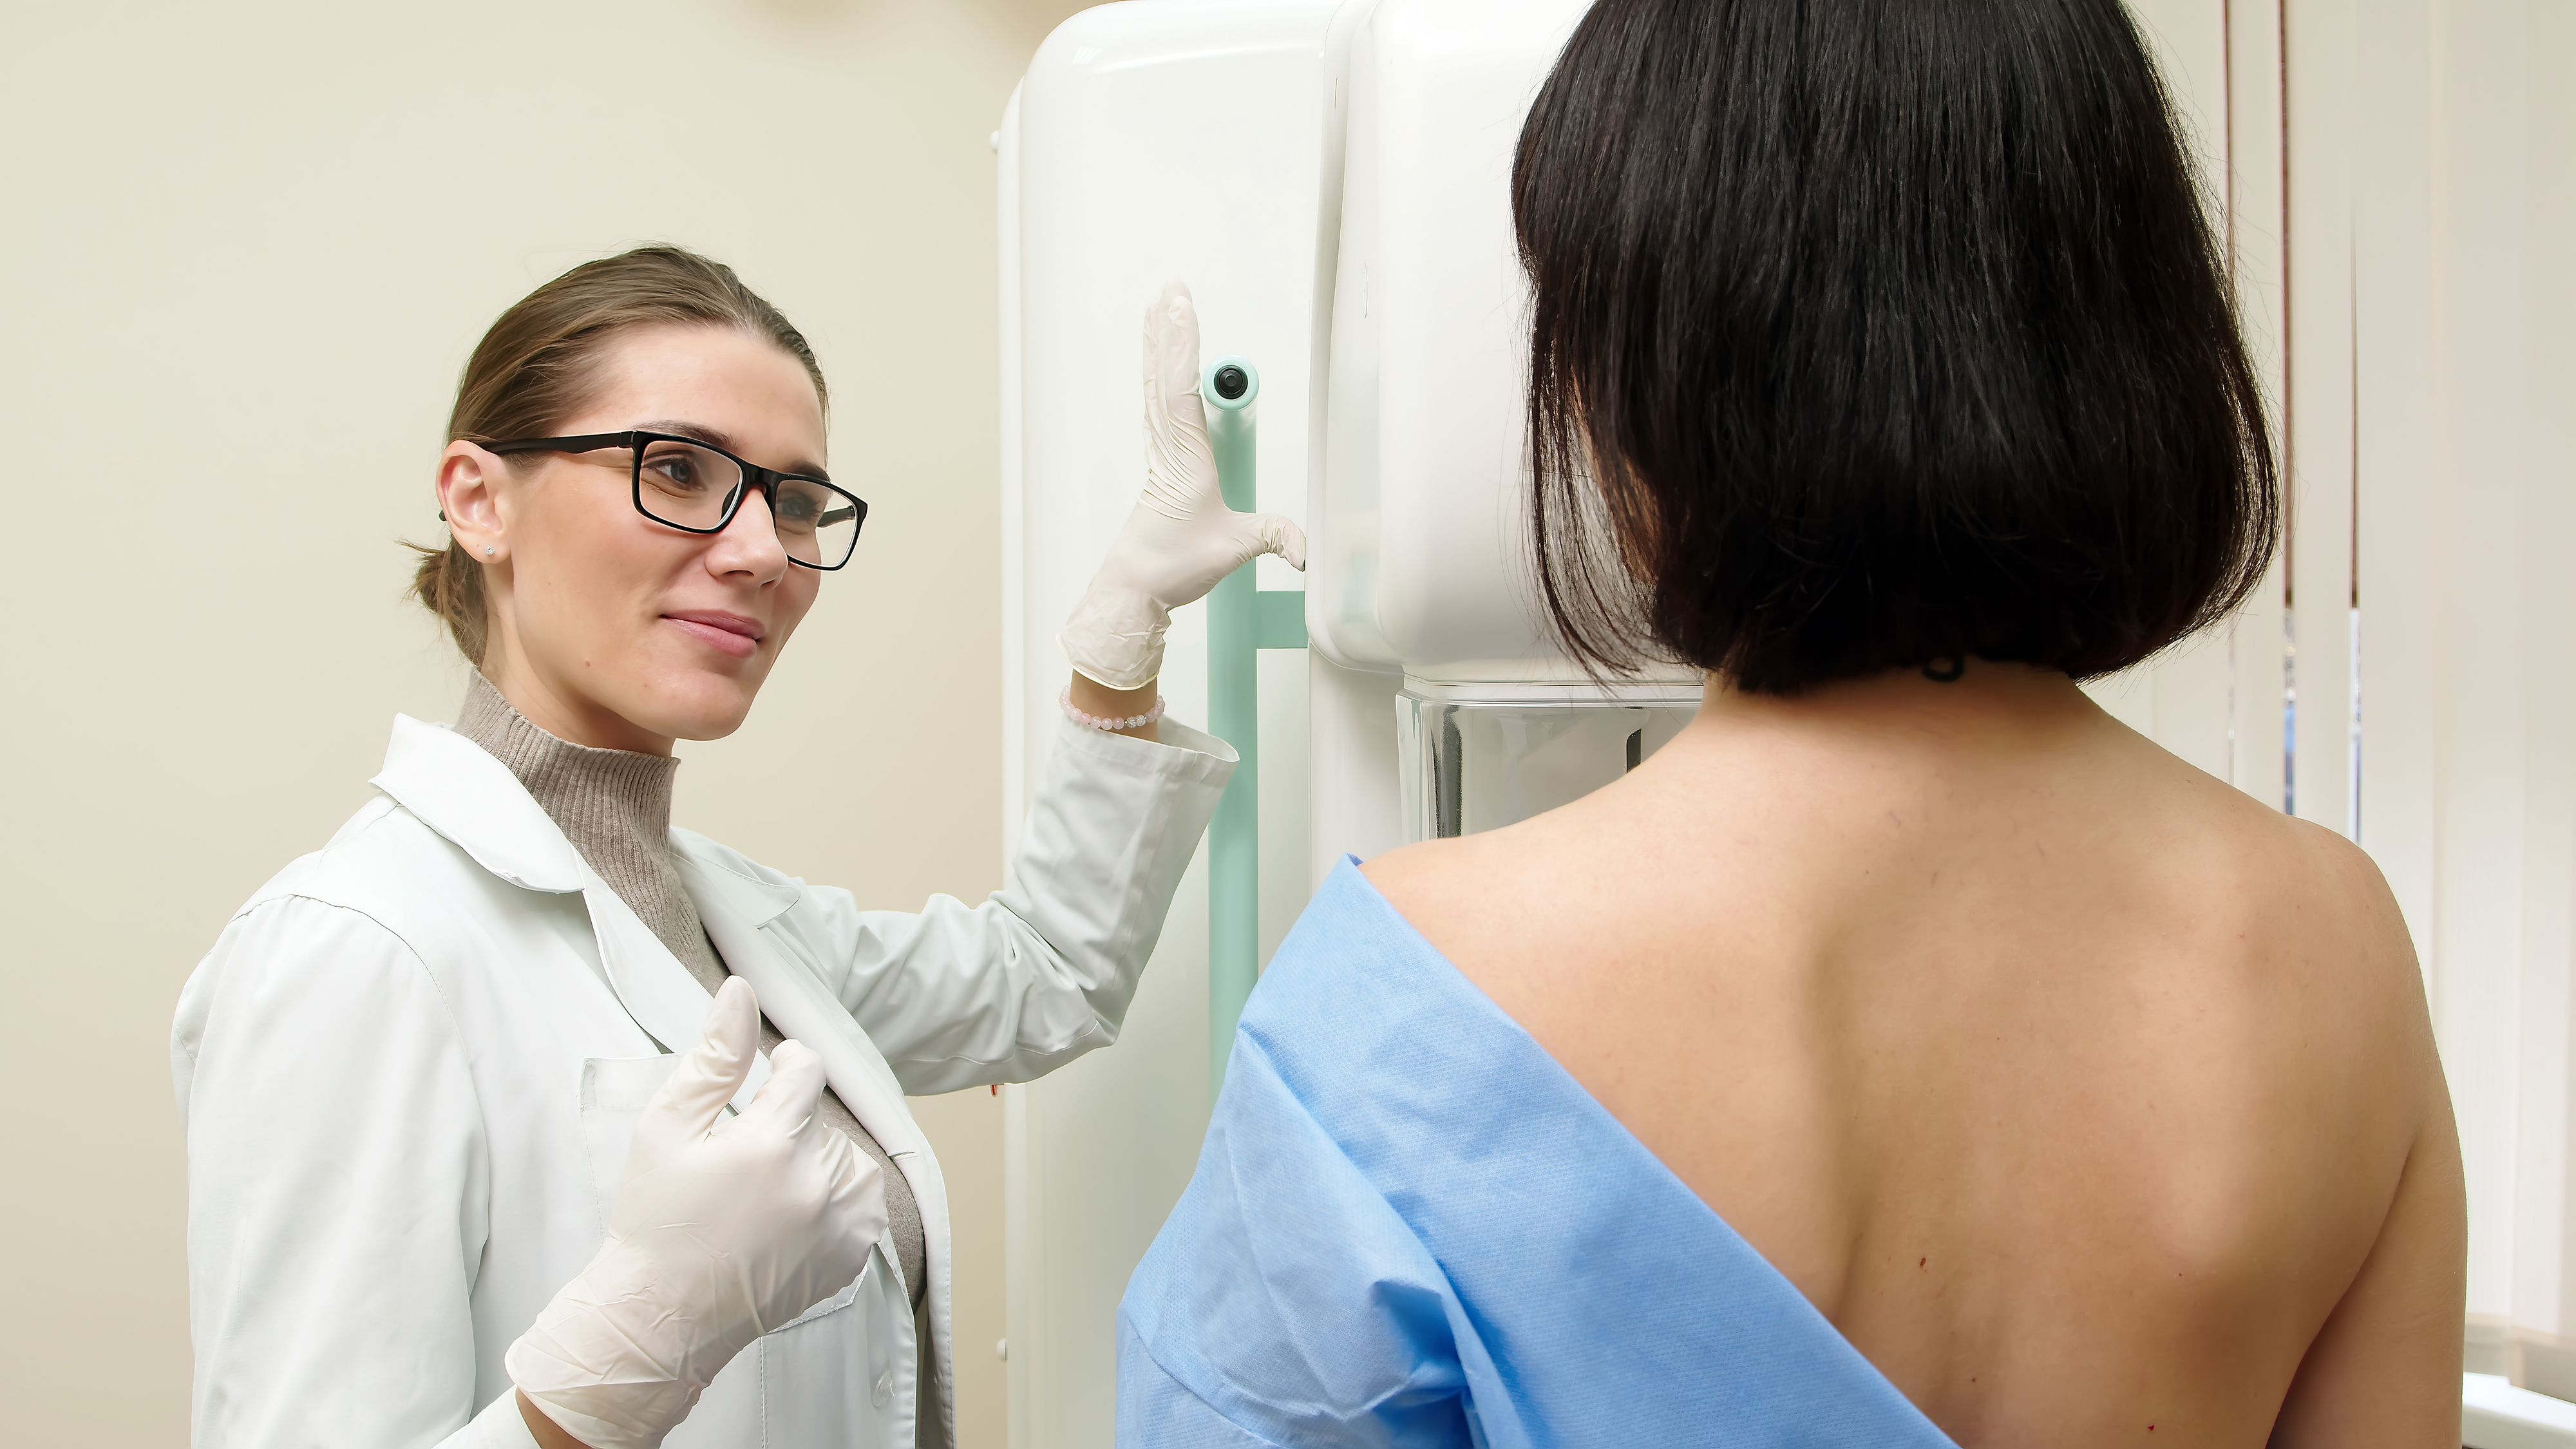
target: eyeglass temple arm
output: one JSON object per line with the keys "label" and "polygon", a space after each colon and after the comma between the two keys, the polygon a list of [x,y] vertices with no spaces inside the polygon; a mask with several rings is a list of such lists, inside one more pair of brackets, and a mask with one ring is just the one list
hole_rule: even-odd
{"label": "eyeglass temple arm", "polygon": [[489,452],[502,453],[546,450],[551,451],[579,452],[614,446],[631,447],[637,432],[630,430],[622,432],[572,436],[503,440],[481,445]]}

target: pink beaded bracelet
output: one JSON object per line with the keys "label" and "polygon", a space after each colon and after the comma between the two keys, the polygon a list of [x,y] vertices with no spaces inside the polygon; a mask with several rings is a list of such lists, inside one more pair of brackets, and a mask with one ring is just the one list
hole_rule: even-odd
{"label": "pink beaded bracelet", "polygon": [[1165,714],[1166,700],[1159,695],[1150,710],[1141,714],[1124,718],[1106,718],[1090,714],[1077,708],[1072,701],[1070,684],[1060,697],[1060,705],[1067,717],[1076,723],[1089,728],[1105,731],[1116,732],[1141,728],[1159,720]]}

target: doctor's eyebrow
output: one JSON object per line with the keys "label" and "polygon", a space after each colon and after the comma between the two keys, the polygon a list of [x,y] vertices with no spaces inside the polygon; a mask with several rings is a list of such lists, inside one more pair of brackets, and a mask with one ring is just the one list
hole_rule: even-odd
{"label": "doctor's eyebrow", "polygon": [[[669,434],[696,439],[735,454],[747,456],[742,446],[723,430],[686,420],[664,419],[632,424],[634,430]],[[806,460],[799,460],[786,465],[777,471],[813,478],[826,482],[830,481],[829,474],[819,465]]]}

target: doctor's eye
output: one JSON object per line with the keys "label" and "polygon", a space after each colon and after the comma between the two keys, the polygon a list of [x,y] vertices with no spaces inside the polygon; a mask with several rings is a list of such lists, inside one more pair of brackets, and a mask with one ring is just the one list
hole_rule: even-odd
{"label": "doctor's eye", "polygon": [[669,490],[683,492],[697,491],[703,488],[705,468],[688,450],[671,449],[649,452],[642,465],[647,478],[658,486]]}
{"label": "doctor's eye", "polygon": [[739,469],[725,456],[694,445],[657,441],[649,444],[638,468],[638,479],[670,499],[690,501],[724,497],[739,480]]}
{"label": "doctor's eye", "polygon": [[780,531],[812,532],[830,505],[831,496],[828,491],[797,480],[785,480],[777,487],[774,503],[775,524]]}

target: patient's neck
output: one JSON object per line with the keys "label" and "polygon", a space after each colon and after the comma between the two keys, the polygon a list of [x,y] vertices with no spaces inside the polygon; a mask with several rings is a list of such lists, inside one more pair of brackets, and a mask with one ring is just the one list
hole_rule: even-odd
{"label": "patient's neck", "polygon": [[1930,744],[2026,745],[2069,729],[2101,724],[2104,716],[2071,678],[2054,669],[1970,658],[1834,681],[1790,695],[1746,692],[1711,674],[1700,715],[1684,736],[1778,729],[1876,734],[1902,732]]}

